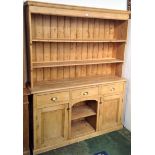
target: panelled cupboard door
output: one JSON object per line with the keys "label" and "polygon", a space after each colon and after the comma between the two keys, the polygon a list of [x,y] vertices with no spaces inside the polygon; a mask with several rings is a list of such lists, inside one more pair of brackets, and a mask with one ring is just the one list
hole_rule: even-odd
{"label": "panelled cupboard door", "polygon": [[61,105],[37,109],[36,115],[37,117],[36,126],[36,130],[33,131],[36,132],[34,146],[35,148],[47,146],[51,146],[62,142],[66,140],[68,136],[68,112],[67,107],[68,109],[68,104],[63,104]]}
{"label": "panelled cupboard door", "polygon": [[121,125],[122,121],[122,103],[123,105],[122,99],[123,101],[122,95],[110,95],[108,96],[104,96],[101,101],[100,108],[100,115],[99,126],[100,130],[108,129],[109,128],[119,125]]}

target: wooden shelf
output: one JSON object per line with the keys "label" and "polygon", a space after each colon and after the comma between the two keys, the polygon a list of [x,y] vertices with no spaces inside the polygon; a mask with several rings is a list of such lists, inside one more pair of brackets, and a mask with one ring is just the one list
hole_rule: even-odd
{"label": "wooden shelf", "polygon": [[73,107],[72,112],[72,114],[71,119],[74,120],[81,118],[88,117],[89,116],[96,115],[96,113],[90,106],[86,105],[80,105],[82,106],[77,106]]}
{"label": "wooden shelf", "polygon": [[97,84],[108,83],[116,82],[121,81],[126,81],[125,79],[117,76],[96,76],[92,77],[87,77],[71,79],[70,80],[68,79],[48,81],[39,82],[35,83],[34,87],[35,88],[31,89],[31,93],[35,94],[36,93],[46,92],[51,91],[64,90],[62,89],[76,88],[86,86],[92,86]]}
{"label": "wooden shelf", "polygon": [[87,65],[98,64],[113,63],[122,63],[125,61],[118,59],[106,59],[102,60],[88,60],[72,61],[66,61],[50,62],[33,62],[32,65],[33,63],[33,68],[37,68],[50,67],[55,67],[68,66],[72,66]]}
{"label": "wooden shelf", "polygon": [[95,42],[93,43],[98,42],[106,42],[104,43],[109,42],[107,43],[112,42],[126,42],[126,40],[79,40],[75,39],[77,40],[65,39],[32,39],[32,42],[79,42],[84,43],[82,42],[86,42],[90,43],[88,42],[92,43]]}
{"label": "wooden shelf", "polygon": [[71,137],[73,138],[78,137],[89,134],[90,133],[96,132],[95,131],[95,129],[85,120],[80,120],[78,121],[73,122],[72,120],[71,131]]}

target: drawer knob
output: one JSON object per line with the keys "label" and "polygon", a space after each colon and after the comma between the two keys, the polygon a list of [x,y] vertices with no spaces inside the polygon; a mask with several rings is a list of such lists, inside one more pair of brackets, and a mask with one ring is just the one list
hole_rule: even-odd
{"label": "drawer knob", "polygon": [[56,101],[57,99],[57,97],[52,97],[51,99],[52,101]]}
{"label": "drawer knob", "polygon": [[88,95],[88,92],[84,92],[83,95]]}
{"label": "drawer knob", "polygon": [[111,88],[111,91],[114,91],[115,89],[116,88]]}

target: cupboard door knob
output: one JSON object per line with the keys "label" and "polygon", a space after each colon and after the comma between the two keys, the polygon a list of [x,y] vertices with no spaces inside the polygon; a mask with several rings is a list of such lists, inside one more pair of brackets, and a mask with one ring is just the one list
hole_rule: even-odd
{"label": "cupboard door knob", "polygon": [[52,97],[51,99],[52,101],[56,101],[57,99],[57,97]]}
{"label": "cupboard door knob", "polygon": [[88,95],[88,92],[84,92],[83,95]]}

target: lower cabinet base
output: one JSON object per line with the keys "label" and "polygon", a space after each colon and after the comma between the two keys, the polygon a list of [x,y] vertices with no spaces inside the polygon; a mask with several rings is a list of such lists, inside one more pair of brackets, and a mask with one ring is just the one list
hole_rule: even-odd
{"label": "lower cabinet base", "polygon": [[48,146],[36,149],[33,150],[33,154],[36,155],[40,153],[41,153],[52,150],[58,148],[68,145],[78,142],[91,138],[104,134],[114,131],[118,130],[123,128],[123,125],[121,124],[119,125],[118,125],[114,127],[100,131],[95,132],[88,135],[72,139],[67,140],[62,142],[62,143],[50,146]]}

